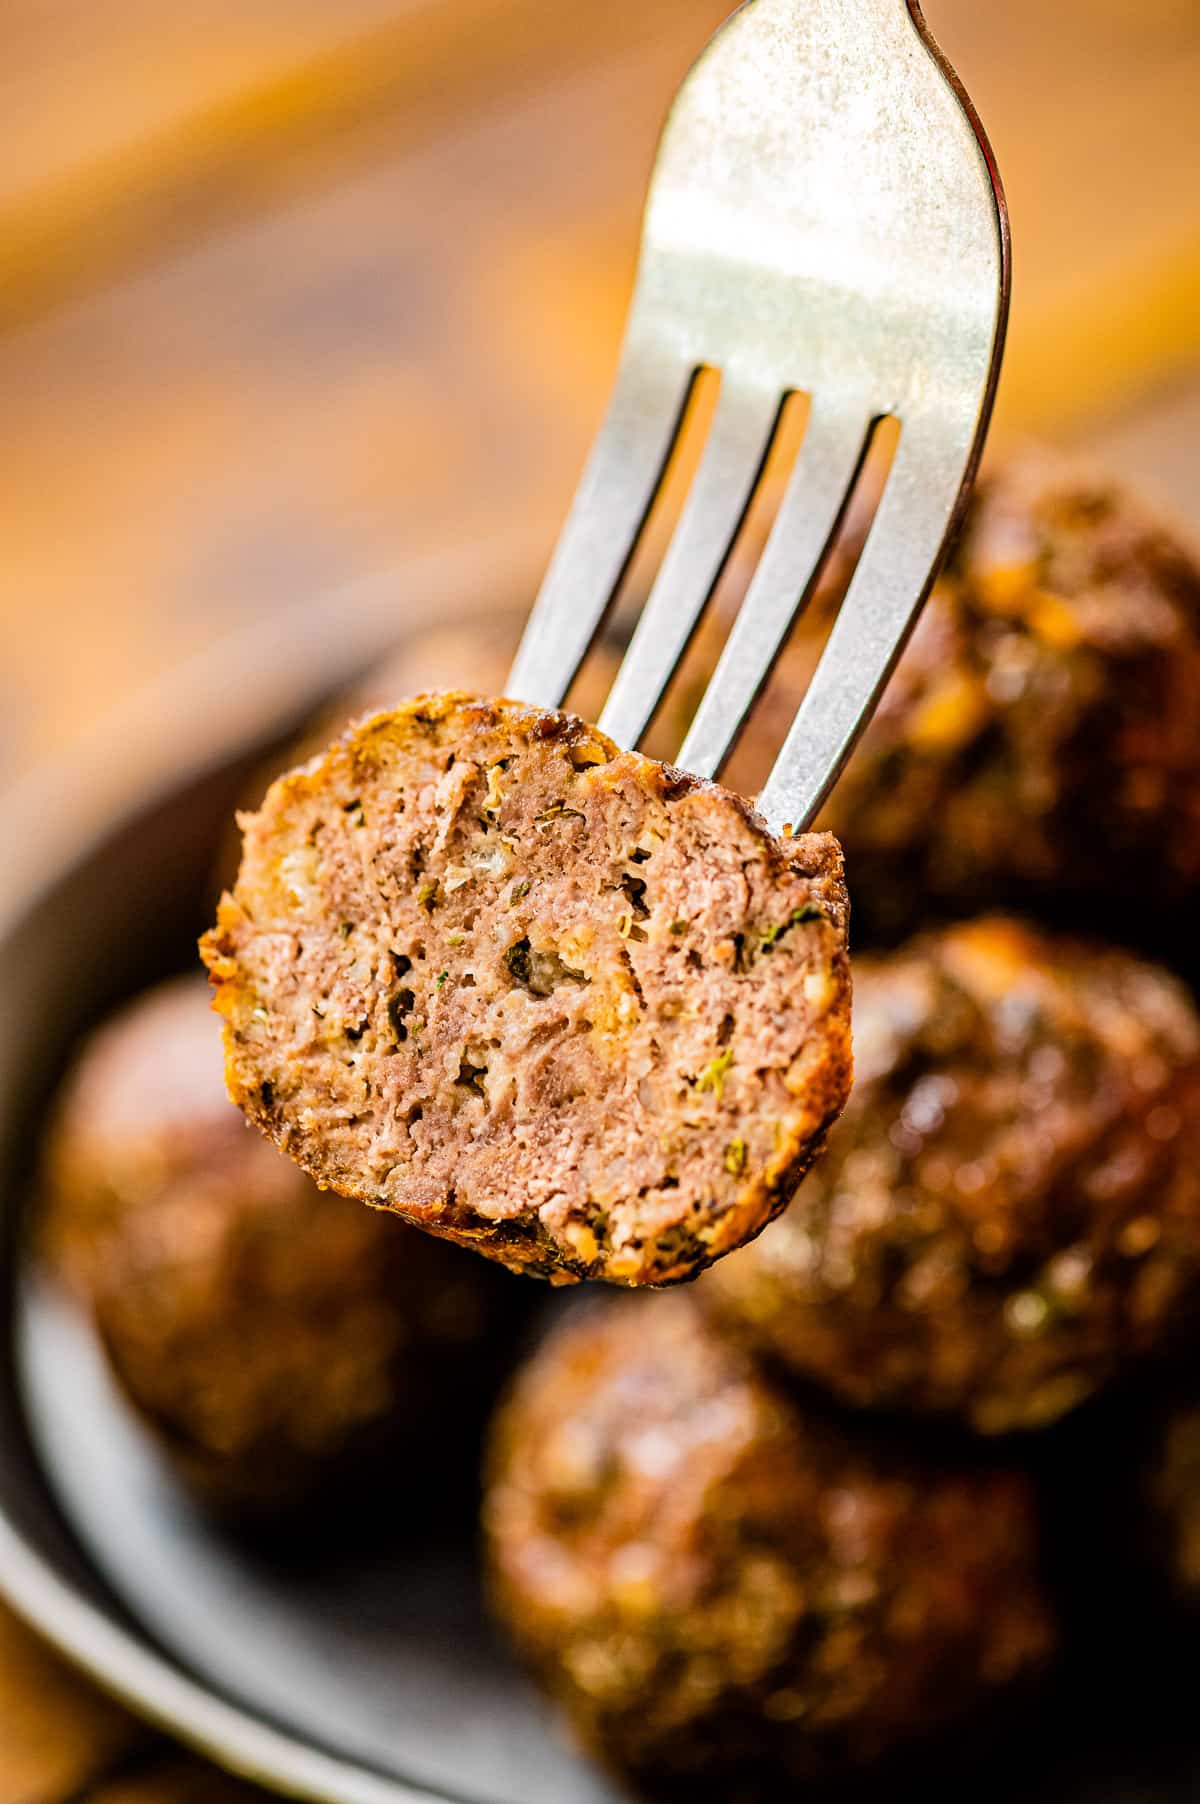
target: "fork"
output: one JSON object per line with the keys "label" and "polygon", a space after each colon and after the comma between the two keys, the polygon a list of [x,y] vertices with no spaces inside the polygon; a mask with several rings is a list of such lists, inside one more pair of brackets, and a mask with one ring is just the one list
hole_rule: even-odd
{"label": "fork", "polygon": [[917,0],[749,0],[720,29],[682,84],[663,132],[646,207],[639,267],[614,392],[512,668],[507,693],[537,705],[560,706],[618,591],[658,495],[700,372],[715,369],[721,382],[708,436],[687,499],[598,724],[622,746],[637,746],[715,591],[761,480],[785,401],[798,392],[810,397],[806,433],[749,587],[677,761],[700,778],[718,775],[797,617],[812,594],[880,420],[895,418],[900,437],[881,498],[825,649],[757,804],[774,831],[799,831],[810,825],[866,722],[932,585],[975,474],[991,411],[1007,321],[1011,258],[1006,208],[992,153],[966,93],[928,33]]}

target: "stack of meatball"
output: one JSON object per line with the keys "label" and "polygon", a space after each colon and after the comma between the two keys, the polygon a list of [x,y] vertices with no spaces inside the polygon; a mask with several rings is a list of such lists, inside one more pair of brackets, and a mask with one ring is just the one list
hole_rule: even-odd
{"label": "stack of meatball", "polygon": [[[565,1312],[508,1391],[489,1440],[484,1522],[493,1606],[516,1646],[590,1751],[651,1795],[764,1796],[974,1742],[1038,1691],[1062,1643],[1065,1587],[1047,1538],[1046,1453],[1124,1395],[1165,1420],[1144,1486],[1139,1531],[1182,1588],[1200,1596],[1200,1409],[1169,1415],[1161,1401],[1186,1376],[1200,1313],[1200,1016],[1186,981],[1187,908],[1200,890],[1200,567],[1174,532],[1113,485],[1038,454],[998,469],[981,482],[959,543],[824,821],[842,838],[855,914],[855,1092],[824,1153],[780,1220],[685,1291],[586,1302]],[[770,714],[788,714],[813,668],[828,619],[819,608],[789,646]],[[1106,1435],[1090,1514],[1121,1484],[1131,1443]],[[732,781],[762,781],[771,748],[753,733],[735,754]]]}
{"label": "stack of meatball", "polygon": [[[489,1589],[497,1619],[588,1750],[648,1795],[766,1797],[970,1742],[1036,1695],[1063,1642],[1062,1586],[1046,1538],[1045,1448],[1124,1394],[1155,1422],[1132,1523],[1182,1593],[1200,1601],[1200,1409],[1162,1404],[1185,1389],[1200,1303],[1200,1019],[1190,987],[1188,918],[1200,888],[1200,566],[1176,534],[1114,485],[1037,454],[986,475],[949,564],[822,822],[842,838],[855,913],[855,1094],[785,1216],[686,1290],[556,1300],[542,1342],[511,1383],[487,1437],[483,1523]],[[219,1038],[199,976],[158,988],[96,1032],[67,1078],[46,1146],[44,1246],[92,1316],[116,1377],[187,1483],[220,1513],[275,1521],[327,1493],[351,1501],[383,1460],[444,1472],[454,1446],[475,1459],[493,1375],[504,1370],[536,1287],[315,1186],[245,1125],[222,1093]],[[502,692],[518,621],[505,614],[484,630],[430,633],[317,722],[302,755],[354,716],[427,688]],[[814,665],[854,548],[841,548],[725,777],[749,794],[758,786]],[[647,750],[670,757],[724,630],[719,616],[701,628],[690,674],[653,727]],[[572,703],[594,717],[619,653],[603,642]]]}

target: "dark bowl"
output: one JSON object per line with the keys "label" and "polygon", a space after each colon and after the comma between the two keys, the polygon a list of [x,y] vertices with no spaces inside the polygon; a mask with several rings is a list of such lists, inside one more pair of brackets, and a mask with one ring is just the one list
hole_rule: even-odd
{"label": "dark bowl", "polygon": [[[247,777],[322,698],[396,641],[406,593],[410,621],[471,620],[470,595],[501,560],[478,547],[417,572],[366,584],[332,603],[250,631],[146,695],[107,728],[40,773],[0,806],[0,840],[9,854],[0,907],[0,1212],[5,1333],[0,1344],[0,1594],[61,1651],[134,1709],[220,1762],[293,1797],[336,1804],[614,1804],[613,1786],[571,1753],[486,1625],[471,1546],[351,1538],[307,1562],[269,1560],[220,1536],[186,1501],[114,1391],[88,1332],[39,1281],[22,1232],[41,1112],[74,1041],[117,1000],[190,959],[209,904],[212,859]],[[1170,1628],[1113,1603],[1112,1575],[1098,1551],[1084,1658],[1047,1695],[1041,1716],[971,1763],[920,1782],[922,1797],[961,1797],[965,1785],[981,1804],[1175,1804],[1200,1795],[1200,1747],[1190,1706],[1191,1628]],[[1105,1426],[1096,1485],[1078,1485],[1089,1520],[1114,1464]],[[1085,1462],[1067,1441],[1062,1456],[1078,1476]]]}
{"label": "dark bowl", "polygon": [[217,1760],[290,1796],[336,1804],[395,1804],[469,1797],[499,1804],[609,1796],[547,1733],[537,1703],[490,1636],[481,1612],[472,1547],[337,1546],[319,1560],[274,1562],[223,1538],[186,1500],[116,1395],[86,1329],[39,1280],[22,1233],[39,1118],[74,1041],[118,1000],[192,958],[211,892],[213,857],[248,778],[329,692],[357,675],[398,639],[407,594],[411,621],[479,618],[469,597],[492,560],[478,548],[404,576],[378,579],[279,624],[257,625],[140,697],[120,716],[19,787],[0,809],[0,833],[10,855],[0,905],[0,979],[7,1002],[0,1031],[0,1177],[4,1326],[0,1372],[0,1594],[62,1652],[137,1711]]}

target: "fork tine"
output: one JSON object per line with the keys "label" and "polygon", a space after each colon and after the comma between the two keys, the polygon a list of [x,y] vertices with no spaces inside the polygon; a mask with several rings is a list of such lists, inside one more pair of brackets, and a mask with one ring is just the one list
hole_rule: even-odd
{"label": "fork tine", "polygon": [[508,682],[508,694],[535,705],[560,706],[629,564],[656,496],[681,424],[697,369],[654,343],[629,343],[626,348],[613,396],[523,636]]}
{"label": "fork tine", "polygon": [[968,447],[947,440],[937,427],[922,434],[906,422],[884,492],[858,565],[824,651],[757,805],[774,831],[806,829],[832,787],[893,668],[934,578],[974,465]]}
{"label": "fork tine", "polygon": [[690,640],[699,618],[718,582],[758,482],[780,413],[783,398],[779,389],[723,384],[710,433],[688,500],[601,717],[600,727],[624,747],[636,746]]}
{"label": "fork tine", "polygon": [[679,755],[679,764],[700,777],[713,777],[719,770],[768,676],[791,625],[810,597],[822,560],[840,524],[869,442],[869,409],[853,404],[835,407],[815,399],[800,451],[762,557]]}

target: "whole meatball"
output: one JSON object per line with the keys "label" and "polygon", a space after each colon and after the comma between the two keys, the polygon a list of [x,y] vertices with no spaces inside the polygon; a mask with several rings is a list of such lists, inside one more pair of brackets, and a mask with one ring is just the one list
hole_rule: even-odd
{"label": "whole meatball", "polygon": [[252,1515],[343,1481],[348,1466],[405,1446],[406,1465],[426,1454],[448,1473],[451,1449],[462,1439],[468,1473],[518,1287],[480,1262],[318,1187],[247,1125],[224,1091],[219,1026],[199,975],[167,982],[127,1006],[87,1041],[65,1083],[45,1148],[42,1243],[47,1255],[91,1313],[115,1376],[192,1487],[219,1512]]}
{"label": "whole meatball", "polygon": [[1170,975],[1134,958],[995,917],[926,934],[895,953],[855,960],[855,1088],[827,1149],[782,1219],[703,1281],[702,1296],[720,1317],[773,1356],[855,1404],[960,1415],[983,1433],[1036,1427],[1058,1418],[1135,1359],[1157,1348],[1200,1285],[1200,1022],[1184,990]]}
{"label": "whole meatball", "polygon": [[[1176,533],[1112,480],[1082,471],[1048,453],[1031,453],[985,473],[971,502],[964,530],[821,821],[841,838],[861,933],[892,938],[918,924],[930,905],[955,916],[1002,904],[1151,945],[1154,914],[1200,884],[1200,561]],[[781,737],[812,672],[826,621],[818,608],[795,636],[771,695],[776,723],[759,714],[726,775],[733,787],[754,786],[765,777],[764,740]]]}
{"label": "whole meatball", "polygon": [[696,1778],[745,1782],[751,1771],[790,1781],[831,1776],[962,1715],[1047,1660],[1055,1631],[1037,1576],[1038,1534],[1031,1491],[1019,1473],[919,1468],[800,1408],[712,1330],[687,1294],[675,1293],[582,1307],[558,1327],[520,1374],[494,1425],[486,1474],[484,1525],[494,1609],[590,1751],[647,1787],[693,1797]]}

